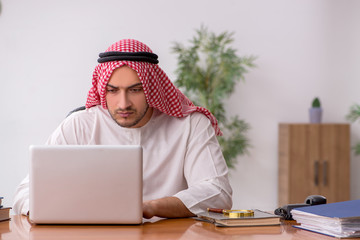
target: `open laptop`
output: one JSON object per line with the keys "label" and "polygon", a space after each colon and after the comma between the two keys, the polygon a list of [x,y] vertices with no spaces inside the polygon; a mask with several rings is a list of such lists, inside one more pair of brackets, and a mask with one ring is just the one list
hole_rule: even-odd
{"label": "open laptop", "polygon": [[30,146],[30,221],[39,224],[142,224],[142,146],[126,145],[119,146],[101,145],[43,145],[41,146]]}

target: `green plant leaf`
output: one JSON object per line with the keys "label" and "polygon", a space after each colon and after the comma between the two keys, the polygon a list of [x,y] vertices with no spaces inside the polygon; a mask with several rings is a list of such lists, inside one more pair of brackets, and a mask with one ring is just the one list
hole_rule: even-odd
{"label": "green plant leaf", "polygon": [[244,154],[249,146],[249,139],[245,136],[249,128],[249,124],[235,116],[228,122],[225,111],[224,102],[233,92],[237,83],[241,80],[244,80],[244,76],[248,68],[255,67],[254,62],[257,57],[251,56],[247,56],[239,57],[236,52],[231,46],[234,40],[234,33],[224,32],[217,34],[208,31],[206,27],[203,26],[196,30],[196,34],[189,42],[190,46],[185,46],[180,43],[175,42],[172,50],[177,56],[178,65],[176,71],[177,78],[175,84],[197,105],[207,108],[217,118],[220,127],[224,133],[224,137],[217,137],[222,148],[225,159],[230,168],[234,167],[236,158],[239,155]]}
{"label": "green plant leaf", "polygon": [[352,148],[354,151],[355,155],[360,155],[360,143],[358,143],[353,147]]}
{"label": "green plant leaf", "polygon": [[356,104],[355,104],[351,106],[350,109],[349,113],[346,115],[346,119],[352,122],[354,122],[358,120],[360,116],[360,105]]}
{"label": "green plant leaf", "polygon": [[312,107],[315,108],[320,108],[321,106],[321,104],[319,98],[315,98],[312,103]]}

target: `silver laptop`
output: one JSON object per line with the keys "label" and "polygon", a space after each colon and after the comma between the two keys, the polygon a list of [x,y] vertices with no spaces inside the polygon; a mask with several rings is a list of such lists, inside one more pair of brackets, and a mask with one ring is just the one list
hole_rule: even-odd
{"label": "silver laptop", "polygon": [[39,224],[142,224],[142,146],[126,145],[121,146],[99,145],[43,145],[41,146],[30,146],[30,221]]}

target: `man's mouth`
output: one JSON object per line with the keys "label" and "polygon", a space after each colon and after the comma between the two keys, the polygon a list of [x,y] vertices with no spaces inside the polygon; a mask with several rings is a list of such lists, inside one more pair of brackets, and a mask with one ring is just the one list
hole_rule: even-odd
{"label": "man's mouth", "polygon": [[123,118],[127,118],[128,117],[132,114],[134,113],[131,111],[123,111],[121,112],[116,112],[117,115]]}

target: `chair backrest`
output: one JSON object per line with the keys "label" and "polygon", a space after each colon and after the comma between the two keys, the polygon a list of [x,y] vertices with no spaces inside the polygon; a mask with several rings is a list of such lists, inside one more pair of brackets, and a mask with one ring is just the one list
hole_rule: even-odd
{"label": "chair backrest", "polygon": [[66,117],[70,116],[71,114],[78,111],[84,110],[87,108],[84,106],[80,106],[82,107],[79,107],[69,112]]}

